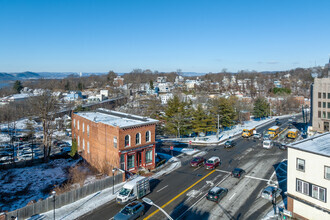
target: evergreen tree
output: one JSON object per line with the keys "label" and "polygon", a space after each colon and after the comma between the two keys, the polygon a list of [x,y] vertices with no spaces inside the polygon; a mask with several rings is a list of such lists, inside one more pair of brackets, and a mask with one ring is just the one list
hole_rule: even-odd
{"label": "evergreen tree", "polygon": [[202,132],[206,134],[208,132],[212,131],[216,131],[216,124],[214,118],[212,117],[205,111],[204,110],[201,105],[198,105],[196,111],[194,111],[192,121],[192,127],[194,132],[198,133]]}
{"label": "evergreen tree", "polygon": [[267,117],[269,114],[269,107],[270,107],[266,100],[267,99],[261,98],[263,97],[259,97],[255,100],[254,105],[253,113],[255,118]]}
{"label": "evergreen tree", "polygon": [[190,118],[191,118],[190,113],[190,103],[185,102],[181,102],[178,96],[174,96],[172,100],[171,98],[168,102],[167,108],[165,109],[165,113],[163,117],[163,119],[165,122],[165,130],[170,134],[175,134],[180,137],[183,134],[188,134],[191,132],[190,127],[191,127]]}
{"label": "evergreen tree", "polygon": [[67,81],[64,87],[65,90],[68,91],[70,90],[70,83],[71,82]]}
{"label": "evergreen tree", "polygon": [[78,84],[78,90],[82,91],[84,86],[83,85],[80,81]]}
{"label": "evergreen tree", "polygon": [[20,92],[23,88],[21,81],[17,80],[16,80],[13,86],[13,88],[15,92],[20,93]]}
{"label": "evergreen tree", "polygon": [[68,154],[72,157],[74,157],[76,154],[78,149],[77,144],[77,143],[76,139],[73,139],[72,142],[71,152]]}
{"label": "evergreen tree", "polygon": [[233,101],[230,99],[223,98],[219,98],[217,99],[211,100],[211,102],[209,104],[210,112],[213,117],[213,119],[216,123],[217,121],[217,115],[219,115],[219,127],[230,127],[234,125],[234,120],[236,116],[234,106],[234,101]]}
{"label": "evergreen tree", "polygon": [[153,90],[154,88],[153,82],[154,81],[150,80],[149,85],[150,85],[150,89]]}

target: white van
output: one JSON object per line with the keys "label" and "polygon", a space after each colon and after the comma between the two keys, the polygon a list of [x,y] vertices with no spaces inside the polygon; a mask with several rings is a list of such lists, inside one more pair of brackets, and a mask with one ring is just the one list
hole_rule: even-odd
{"label": "white van", "polygon": [[270,149],[272,148],[273,144],[274,143],[270,140],[264,140],[263,143],[263,148]]}
{"label": "white van", "polygon": [[127,202],[142,198],[144,196],[150,193],[150,189],[149,178],[141,176],[139,176],[129,181],[125,184],[123,186],[120,191],[117,195],[116,199],[117,203],[122,204],[126,204]]}

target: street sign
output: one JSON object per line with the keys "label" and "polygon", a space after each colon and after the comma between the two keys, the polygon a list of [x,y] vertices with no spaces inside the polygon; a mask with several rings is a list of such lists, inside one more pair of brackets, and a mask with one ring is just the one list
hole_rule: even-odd
{"label": "street sign", "polygon": [[192,143],[192,141],[189,141],[189,145],[193,144]]}
{"label": "street sign", "polygon": [[170,146],[170,150],[173,150],[173,146]]}

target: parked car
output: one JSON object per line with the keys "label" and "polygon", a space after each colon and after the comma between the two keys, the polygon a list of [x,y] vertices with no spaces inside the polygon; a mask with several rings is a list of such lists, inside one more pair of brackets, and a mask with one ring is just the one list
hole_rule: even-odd
{"label": "parked car", "polygon": [[205,168],[208,169],[214,169],[221,164],[221,161],[219,157],[214,156],[210,158],[205,162]]}
{"label": "parked car", "polygon": [[261,139],[262,135],[259,133],[255,133],[253,136],[254,139]]}
{"label": "parked car", "polygon": [[225,142],[224,147],[225,148],[230,148],[236,146],[236,142],[233,140],[229,140]]}
{"label": "parked car", "polygon": [[228,189],[219,187],[212,187],[214,188],[210,189],[206,197],[207,199],[208,200],[216,202],[219,202],[222,198],[226,196],[228,192]]}
{"label": "parked car", "polygon": [[238,178],[239,178],[245,174],[246,173],[243,169],[239,168],[235,168],[231,173],[232,176]]}
{"label": "parked car", "polygon": [[203,157],[194,157],[190,163],[191,167],[195,167],[203,165],[205,160]]}
{"label": "parked car", "polygon": [[280,121],[276,121],[275,125],[276,124],[278,126],[282,124]]}
{"label": "parked car", "polygon": [[273,196],[277,197],[280,196],[280,195],[282,191],[281,189],[273,186],[267,186],[262,192],[261,197],[271,201],[273,198]]}
{"label": "parked car", "polygon": [[144,215],[145,206],[140,202],[136,201],[135,201],[131,203],[130,203],[123,208],[120,212],[115,215],[113,219],[116,220],[131,220],[136,219]]}

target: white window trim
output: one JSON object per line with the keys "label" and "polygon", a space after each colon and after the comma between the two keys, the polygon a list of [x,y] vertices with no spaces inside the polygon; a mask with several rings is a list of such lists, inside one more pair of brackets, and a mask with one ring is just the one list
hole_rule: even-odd
{"label": "white window trim", "polygon": [[[296,160],[296,170],[300,171],[305,172],[305,168],[306,164],[304,159],[298,158]],[[299,169],[299,162],[298,161],[300,160],[304,162],[303,167],[303,169]]]}
{"label": "white window trim", "polygon": [[87,143],[87,153],[90,153],[90,149],[89,140]]}
{"label": "white window trim", "polygon": [[[124,145],[125,143],[125,147],[130,147],[131,145],[131,136],[130,135],[126,135],[125,138],[124,142],[125,141]],[[130,137],[129,138],[129,143],[130,144],[126,145],[126,136]]]}
{"label": "white window trim", "polygon": [[[139,135],[139,142],[135,144],[137,145],[141,144],[141,133],[137,133],[136,135]],[[136,138],[135,136],[135,140],[136,142]]]}
{"label": "white window trim", "polygon": [[85,143],[84,139],[82,140],[83,144],[83,150],[85,150]]}
{"label": "white window trim", "polygon": [[330,166],[324,166],[324,177],[326,180],[330,180],[330,178],[327,178],[327,174],[326,176],[327,172],[326,171],[328,167],[329,173],[329,177],[330,175]]}
{"label": "white window trim", "polygon": [[85,131],[84,126],[84,122],[83,121],[82,128],[83,134]]}
{"label": "white window trim", "polygon": [[90,130],[89,129],[89,125],[87,125],[87,134],[89,137]]}
{"label": "white window trim", "polygon": [[79,124],[80,126],[79,120],[77,120],[77,128],[79,132],[80,127]]}
{"label": "white window trim", "polygon": [[148,141],[146,137],[146,142],[151,142],[151,131],[147,131],[146,134],[148,133],[149,136]]}

